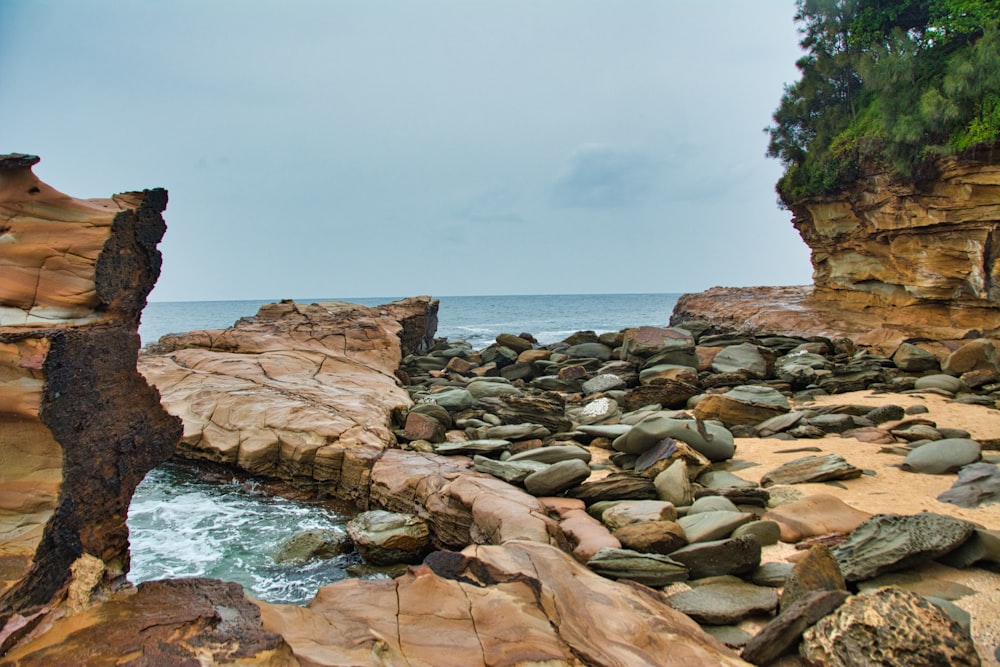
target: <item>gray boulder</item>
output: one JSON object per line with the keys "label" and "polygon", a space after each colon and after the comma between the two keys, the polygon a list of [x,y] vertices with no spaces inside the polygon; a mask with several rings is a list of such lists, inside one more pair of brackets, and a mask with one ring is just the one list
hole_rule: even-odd
{"label": "gray boulder", "polygon": [[901,466],[903,470],[931,474],[944,474],[956,472],[962,467],[980,460],[981,454],[981,446],[975,440],[955,438],[949,438],[929,442],[911,451],[905,458]]}
{"label": "gray boulder", "polygon": [[709,625],[724,625],[737,623],[751,616],[772,613],[777,606],[778,595],[774,588],[756,586],[748,583],[723,582],[714,584],[708,584],[668,596],[667,603],[673,608],[689,616],[698,622]]}
{"label": "gray boulder", "polygon": [[665,586],[675,582],[684,581],[689,578],[687,567],[661,554],[642,553],[631,550],[605,547],[599,550],[587,563],[587,567],[598,574],[614,579],[625,579],[653,587]]}
{"label": "gray boulder", "polygon": [[527,476],[523,481],[525,489],[529,494],[536,496],[549,496],[556,495],[584,481],[590,476],[592,471],[584,461],[577,459],[569,459],[560,461]]}
{"label": "gray boulder", "polygon": [[743,575],[754,571],[760,565],[762,548],[760,543],[750,535],[734,538],[690,544],[670,553],[672,559],[688,567],[692,579],[724,575]]}

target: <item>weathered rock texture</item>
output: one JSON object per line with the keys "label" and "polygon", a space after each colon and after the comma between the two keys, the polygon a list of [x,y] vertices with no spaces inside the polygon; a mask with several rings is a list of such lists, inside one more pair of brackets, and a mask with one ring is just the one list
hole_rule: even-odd
{"label": "weathered rock texture", "polygon": [[435,331],[438,302],[427,297],[416,297],[374,308],[338,302],[305,305],[287,301],[263,306],[255,317],[244,318],[228,329],[165,336],[139,359],[139,370],[161,393],[166,410],[182,418],[185,430],[177,451],[181,456],[230,464],[254,474],[321,484],[325,491],[340,498],[365,503],[371,468],[384,449],[396,441],[391,431],[393,411],[409,407],[413,403],[394,375],[404,354],[424,349]]}
{"label": "weathered rock texture", "polygon": [[919,189],[891,180],[887,174],[873,174],[837,196],[809,199],[792,206],[794,225],[810,249],[815,287],[749,288],[715,288],[700,294],[686,295],[678,302],[672,323],[697,318],[728,326],[745,326],[762,331],[852,337],[857,343],[893,348],[905,338],[926,337],[941,340],[959,340],[973,330],[988,338],[1000,338],[1000,162],[943,160],[938,178]]}
{"label": "weathered rock texture", "polygon": [[302,665],[403,665],[437,667],[503,665],[685,665],[745,665],[688,618],[670,608],[660,592],[624,582],[613,582],[590,572],[566,554],[550,546],[528,542],[511,542],[504,546],[469,547],[460,553],[438,552],[403,576],[393,580],[346,580],[324,587],[306,607],[261,604],[264,627],[283,636]]}
{"label": "weathered rock texture", "polygon": [[52,601],[71,579],[71,564],[86,556],[99,564],[91,583],[101,588],[122,579],[128,568],[127,510],[134,488],[151,468],[168,458],[181,432],[179,421],[162,410],[157,394],[136,371],[139,340],[137,329],[142,307],[158,276],[161,258],[156,246],[166,229],[161,214],[168,202],[164,189],[117,195],[110,199],[77,200],[41,182],[30,170],[38,157],[0,155],[0,626],[14,613],[24,613]]}

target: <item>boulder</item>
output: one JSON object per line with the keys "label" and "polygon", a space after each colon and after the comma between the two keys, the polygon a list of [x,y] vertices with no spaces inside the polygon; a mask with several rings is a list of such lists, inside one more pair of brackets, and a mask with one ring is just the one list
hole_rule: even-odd
{"label": "boulder", "polygon": [[755,571],[761,563],[761,545],[752,535],[727,539],[694,543],[668,553],[672,559],[688,567],[692,579],[725,575],[743,575]]}
{"label": "boulder", "polygon": [[901,370],[909,372],[917,372],[934,371],[940,369],[940,361],[935,355],[913,344],[903,342],[892,355],[892,362]]}
{"label": "boulder", "polygon": [[653,587],[665,586],[678,581],[688,580],[688,571],[686,567],[664,555],[653,553],[642,553],[632,550],[617,548],[602,548],[587,563],[587,567],[598,574],[613,579],[625,579]]}
{"label": "boulder", "polygon": [[981,455],[981,447],[977,441],[961,438],[947,438],[929,442],[916,448],[907,454],[901,466],[903,470],[929,474],[941,474],[954,473],[964,466],[978,461]]}
{"label": "boulder", "polygon": [[817,544],[810,547],[801,559],[796,562],[785,581],[780,601],[779,608],[783,611],[789,608],[801,598],[811,593],[826,591],[847,591],[846,584],[836,559],[828,546]]}
{"label": "boulder", "polygon": [[968,372],[984,370],[996,372],[1000,372],[1000,357],[992,341],[981,338],[966,343],[947,356],[942,365],[942,370],[946,373],[958,376]]}
{"label": "boulder", "polygon": [[773,353],[748,342],[737,345],[728,346],[714,356],[711,366],[712,371],[717,373],[736,372],[744,373],[752,377],[763,379],[768,377],[773,365]]}
{"label": "boulder", "polygon": [[547,496],[556,495],[585,481],[591,474],[591,470],[585,461],[574,458],[559,461],[527,476],[523,482],[526,491],[535,496]]}
{"label": "boulder", "polygon": [[601,393],[618,389],[623,389],[627,386],[625,380],[616,375],[610,374],[599,374],[583,382],[582,387],[583,392],[588,395],[597,393]]}
{"label": "boulder", "polygon": [[551,512],[558,516],[559,526],[568,541],[574,557],[581,563],[587,563],[596,553],[605,548],[621,548],[621,544],[602,523],[588,514],[585,504],[581,500],[566,498],[540,498],[540,502]]}
{"label": "boulder", "polygon": [[729,537],[735,529],[753,519],[753,514],[742,512],[720,511],[710,511],[681,517],[677,519],[690,543],[703,542],[717,540]]}
{"label": "boulder", "polygon": [[838,608],[850,596],[846,591],[815,591],[808,593],[786,608],[748,641],[740,654],[741,658],[755,665],[769,665],[782,656],[796,652],[803,633],[818,621]]}
{"label": "boulder", "polygon": [[959,379],[950,375],[940,374],[924,375],[917,379],[914,384],[914,389],[921,390],[937,390],[949,394],[957,394],[965,389],[964,383]]}
{"label": "boulder", "polygon": [[279,546],[274,556],[275,563],[302,562],[312,559],[328,559],[342,554],[349,550],[351,545],[351,540],[345,533],[338,530],[324,529],[316,529],[296,533],[285,540]]}
{"label": "boulder", "polygon": [[554,445],[545,447],[539,447],[520,452],[509,457],[507,462],[534,461],[551,464],[574,459],[579,460],[586,464],[590,462],[592,457],[591,452],[584,447],[573,445]]}
{"label": "boulder", "polygon": [[389,512],[381,510],[371,510],[358,515],[347,523],[346,530],[357,550],[367,563],[378,565],[389,565],[397,563],[413,563],[420,560],[430,545],[430,533],[427,523],[414,515]]}
{"label": "boulder", "polygon": [[612,531],[631,524],[659,521],[674,521],[677,517],[677,512],[675,507],[672,503],[659,500],[622,500],[604,512],[601,517],[601,521]]}
{"label": "boulder", "polygon": [[830,534],[846,534],[851,532],[871,517],[871,514],[853,508],[835,496],[827,494],[816,494],[769,509],[761,518],[775,521],[781,527],[781,541],[795,543],[807,538]]}
{"label": "boulder", "polygon": [[624,548],[644,553],[671,554],[688,543],[682,528],[675,521],[661,520],[627,524],[616,529],[612,533],[621,543]]}
{"label": "boulder", "polygon": [[473,457],[476,471],[491,475],[509,483],[522,485],[525,478],[533,473],[546,468],[549,464],[536,461],[498,461],[477,454]]}
{"label": "boulder", "polygon": [[952,487],[940,494],[937,498],[940,502],[952,503],[962,507],[977,507],[982,504],[986,504],[1000,502],[1000,468],[994,464],[983,462],[969,464],[959,470],[958,478]]}
{"label": "boulder", "polygon": [[787,413],[790,409],[787,399],[773,388],[755,385],[746,385],[737,387],[723,394],[709,394],[697,403],[694,409],[695,418],[705,420],[717,419],[728,426],[737,425],[754,425],[781,414]]}
{"label": "boulder", "polygon": [[732,457],[735,451],[735,442],[731,433],[725,428],[715,423],[670,418],[660,415],[656,415],[641,421],[626,433],[614,441],[613,446],[616,450],[632,454],[641,454],[666,438],[679,440],[687,444],[711,460],[716,461],[725,460]]}
{"label": "boulder", "polygon": [[965,631],[938,607],[915,593],[889,587],[868,594],[852,596],[833,613],[822,618],[803,634],[802,657],[820,664],[855,665],[881,665],[886,667],[947,665],[954,666],[979,666],[981,662],[971,639]]}
{"label": "boulder", "polygon": [[654,485],[657,497],[662,501],[670,502],[676,507],[690,505],[693,499],[690,479],[688,475],[687,466],[684,460],[675,460],[654,478]]}

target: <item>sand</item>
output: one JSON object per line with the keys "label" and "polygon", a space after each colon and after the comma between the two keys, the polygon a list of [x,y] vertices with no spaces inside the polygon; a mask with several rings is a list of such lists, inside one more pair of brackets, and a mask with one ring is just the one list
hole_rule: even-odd
{"label": "sand", "polygon": [[[1000,530],[1000,503],[969,509],[937,501],[935,497],[952,486],[958,474],[933,475],[905,472],[895,466],[903,460],[900,455],[880,453],[881,445],[865,443],[839,436],[829,436],[821,439],[789,441],[770,439],[738,439],[733,469],[743,464],[757,464],[732,471],[742,478],[756,482],[767,472],[792,459],[809,455],[840,454],[852,465],[877,473],[832,484],[801,484],[794,487],[809,495],[821,493],[835,495],[852,507],[872,513],[913,514],[924,511],[939,513],[971,521],[991,530]],[[815,402],[795,406],[861,404],[873,407],[890,404],[906,407],[917,404],[927,406],[929,413],[915,416],[931,419],[940,427],[960,428],[969,431],[973,439],[1000,439],[1000,411],[984,407],[960,404],[933,394],[876,394],[868,391],[854,393],[820,397]],[[953,601],[971,614],[973,638],[984,665],[999,665],[994,654],[1000,644],[1000,573],[976,567],[960,570],[934,564],[919,570],[922,577],[931,577],[966,586],[977,592]],[[780,544],[765,549],[764,561],[780,561],[798,552],[790,545]],[[822,452],[777,453],[781,450],[817,446]],[[1000,461],[1000,452],[986,451],[987,460]]]}

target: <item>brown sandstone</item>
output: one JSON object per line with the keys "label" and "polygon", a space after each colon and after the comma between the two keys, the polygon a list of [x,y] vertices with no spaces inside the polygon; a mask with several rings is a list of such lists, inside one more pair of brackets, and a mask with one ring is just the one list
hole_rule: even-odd
{"label": "brown sandstone", "polygon": [[[88,562],[87,588],[107,589],[124,581],[129,555],[125,519],[132,492],[145,473],[168,457],[181,430],[178,421],[161,410],[158,395],[135,370],[139,344],[137,329],[142,307],[159,274],[161,258],[156,247],[166,228],[160,215],[167,204],[166,192],[159,189],[117,195],[109,199],[82,200],[63,194],[40,181],[32,172],[37,156],[0,156],[0,504],[0,629],[15,613],[27,616],[64,594],[75,562]],[[76,598],[84,600],[90,595],[77,584]]]}

